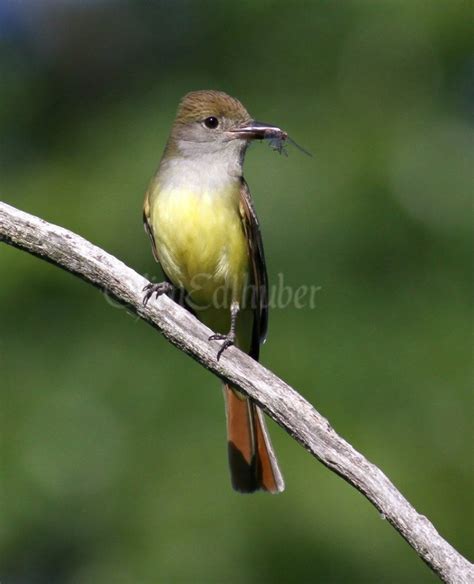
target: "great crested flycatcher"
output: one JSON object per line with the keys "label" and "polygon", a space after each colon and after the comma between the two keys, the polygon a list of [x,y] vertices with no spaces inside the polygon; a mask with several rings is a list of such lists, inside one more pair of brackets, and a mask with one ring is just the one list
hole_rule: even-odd
{"label": "great crested flycatcher", "polygon": [[[217,333],[209,339],[222,341],[217,357],[229,346],[234,344],[258,361],[260,345],[266,337],[268,318],[268,287],[265,260],[260,230],[249,190],[242,173],[245,153],[250,140],[267,138],[281,142],[288,136],[279,128],[254,121],[241,103],[236,99],[220,91],[195,91],[186,95],[182,100],[157,172],[146,194],[144,206],[144,225],[151,239],[154,255],[164,271],[167,281],[147,286],[144,303],[154,294],[184,291],[184,303],[204,323]],[[226,408],[229,461],[233,488],[240,492],[249,493],[260,489],[274,493],[284,491],[284,484],[265,424],[262,411],[250,400],[229,385],[224,386]]]}

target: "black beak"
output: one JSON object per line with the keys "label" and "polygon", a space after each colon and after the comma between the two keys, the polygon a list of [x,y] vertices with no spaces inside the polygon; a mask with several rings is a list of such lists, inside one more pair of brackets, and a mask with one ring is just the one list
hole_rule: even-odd
{"label": "black beak", "polygon": [[228,132],[231,138],[245,139],[249,140],[256,139],[264,140],[262,139],[277,140],[281,141],[288,139],[288,134],[281,129],[275,126],[253,120],[250,121]]}

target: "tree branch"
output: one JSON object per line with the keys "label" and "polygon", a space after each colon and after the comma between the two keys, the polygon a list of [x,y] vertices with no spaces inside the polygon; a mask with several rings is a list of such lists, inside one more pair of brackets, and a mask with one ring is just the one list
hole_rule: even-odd
{"label": "tree branch", "polygon": [[441,537],[429,520],[415,510],[378,467],[371,463],[335,432],[327,420],[322,416],[297,392],[267,369],[234,347],[229,348],[218,363],[216,359],[216,346],[208,341],[210,331],[186,310],[164,295],[144,307],[142,302],[144,286],[149,282],[119,260],[74,233],[0,202],[0,240],[48,261],[76,275],[103,290],[161,332],[173,344],[224,380],[236,386],[261,406],[265,412],[316,458],[362,493],[443,581],[448,583],[465,584],[474,582],[474,566]]}

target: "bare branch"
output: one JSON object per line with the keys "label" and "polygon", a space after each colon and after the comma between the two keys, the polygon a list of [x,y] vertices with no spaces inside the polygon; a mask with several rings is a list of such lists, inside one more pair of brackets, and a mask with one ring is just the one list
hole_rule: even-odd
{"label": "bare branch", "polygon": [[371,463],[335,432],[327,420],[318,413],[302,396],[271,372],[234,347],[226,351],[220,361],[216,361],[216,346],[208,341],[210,331],[187,311],[165,296],[150,302],[147,307],[142,306],[143,290],[148,281],[117,259],[74,233],[0,202],[0,240],[40,257],[76,275],[102,289],[160,331],[168,340],[218,376],[236,386],[258,403],[270,416],[314,456],[363,494],[445,583],[467,584],[474,582],[474,566],[441,537],[429,520],[415,510],[378,467]]}

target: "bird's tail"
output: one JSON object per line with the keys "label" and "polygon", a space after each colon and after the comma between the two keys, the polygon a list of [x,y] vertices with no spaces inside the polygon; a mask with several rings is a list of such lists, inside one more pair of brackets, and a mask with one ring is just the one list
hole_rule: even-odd
{"label": "bird's tail", "polygon": [[257,490],[267,491],[271,493],[278,493],[284,491],[284,481],[277,462],[266,427],[262,411],[246,397],[226,384],[224,390],[226,406],[228,449],[232,486],[236,490],[243,493],[251,493]]}

